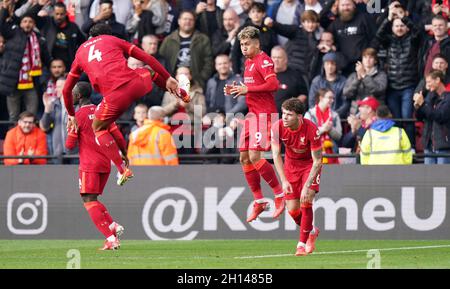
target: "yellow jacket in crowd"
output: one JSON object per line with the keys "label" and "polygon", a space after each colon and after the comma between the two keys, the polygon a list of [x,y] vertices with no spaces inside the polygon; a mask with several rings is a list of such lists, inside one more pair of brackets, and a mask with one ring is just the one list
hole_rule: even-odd
{"label": "yellow jacket in crowd", "polygon": [[179,165],[178,159],[177,150],[169,129],[169,126],[158,120],[145,120],[143,126],[130,134],[130,139],[127,154],[131,165]]}

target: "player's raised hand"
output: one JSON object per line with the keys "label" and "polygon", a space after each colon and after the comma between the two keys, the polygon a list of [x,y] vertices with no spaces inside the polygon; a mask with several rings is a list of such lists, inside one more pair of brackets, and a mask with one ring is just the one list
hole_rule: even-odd
{"label": "player's raised hand", "polygon": [[230,90],[230,94],[234,95],[233,96],[233,98],[236,98],[242,95],[244,95],[248,92],[248,88],[246,87],[244,83],[240,82],[240,85],[234,85]]}
{"label": "player's raised hand", "polygon": [[72,131],[76,133],[78,130],[78,125],[76,120],[74,116],[68,116],[67,127],[67,129],[68,131]]}

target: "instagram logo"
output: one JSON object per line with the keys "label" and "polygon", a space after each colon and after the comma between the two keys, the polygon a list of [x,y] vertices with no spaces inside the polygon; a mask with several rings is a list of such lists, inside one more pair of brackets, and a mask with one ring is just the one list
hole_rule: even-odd
{"label": "instagram logo", "polygon": [[18,235],[36,235],[44,232],[47,226],[47,209],[48,203],[46,198],[43,194],[37,193],[15,193],[8,199],[7,208],[7,226],[11,233]]}

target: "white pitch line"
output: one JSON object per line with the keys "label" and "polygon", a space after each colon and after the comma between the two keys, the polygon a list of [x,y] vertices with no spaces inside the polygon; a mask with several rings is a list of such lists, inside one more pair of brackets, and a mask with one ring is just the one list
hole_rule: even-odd
{"label": "white pitch line", "polygon": [[[334,254],[355,253],[366,252],[370,250],[388,251],[405,250],[427,249],[441,248],[445,248],[450,247],[450,245],[435,245],[431,246],[427,246],[405,247],[390,248],[372,249],[351,250],[339,251],[317,252],[312,253],[312,255],[319,255]],[[233,257],[236,259],[243,259],[264,258],[281,257],[292,256],[295,254],[278,254],[276,255],[269,255],[253,256],[249,256]]]}

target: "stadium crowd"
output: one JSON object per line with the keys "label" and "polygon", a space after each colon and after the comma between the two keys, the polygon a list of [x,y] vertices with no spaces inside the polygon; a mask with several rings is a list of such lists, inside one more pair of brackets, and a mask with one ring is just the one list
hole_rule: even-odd
{"label": "stadium crowd", "polygon": [[[150,94],[144,96],[121,117],[121,129],[129,143],[130,159],[141,165],[178,165],[178,154],[232,154],[238,152],[235,114],[245,115],[247,108],[244,97],[234,98],[223,91],[224,85],[242,81],[244,59],[236,35],[247,25],[260,29],[261,49],[271,56],[280,85],[275,97],[279,111],[283,101],[292,97],[300,99],[306,107],[305,117],[317,124],[323,141],[323,152],[329,154],[348,152],[361,154],[362,164],[411,164],[413,152],[450,154],[450,37],[450,0],[440,0],[236,0],[2,0],[0,6],[0,148],[3,155],[77,154],[65,148],[67,114],[61,97],[65,79],[78,48],[85,40],[90,28],[96,23],[105,23],[111,26],[114,35],[138,45],[147,53],[155,57],[175,78],[184,73],[191,81],[191,103],[187,104],[155,86]],[[425,163],[450,164],[450,157],[425,158]],[[130,57],[127,62],[130,68],[142,67],[144,63]],[[34,163],[27,159],[5,160],[5,164]],[[63,163],[63,158],[48,160],[42,159],[36,163]],[[238,159],[217,158],[215,162],[232,163]],[[103,96],[93,93],[92,102],[97,105]],[[325,163],[340,163],[344,159],[326,158]]]}

